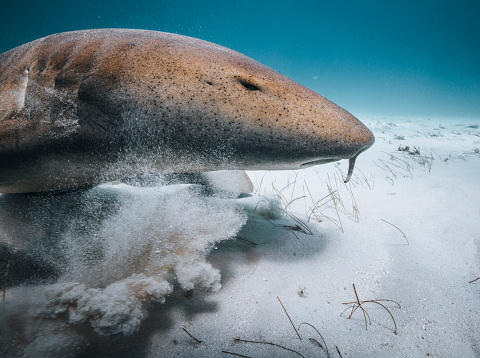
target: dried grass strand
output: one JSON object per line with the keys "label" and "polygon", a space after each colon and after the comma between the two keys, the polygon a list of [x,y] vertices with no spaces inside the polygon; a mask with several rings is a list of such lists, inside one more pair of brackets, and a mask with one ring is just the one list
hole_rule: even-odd
{"label": "dried grass strand", "polygon": [[296,351],[286,347],[276,344],[277,343],[267,342],[257,341],[245,340],[237,338],[233,340],[236,342],[241,342],[259,344],[264,344],[273,346],[278,347],[291,352],[295,353],[301,357],[305,358],[303,355]]}
{"label": "dried grass strand", "polygon": [[[298,330],[299,330],[302,325],[307,325],[314,329],[320,337],[325,347],[327,354],[328,356],[329,354],[329,353],[327,345],[323,337],[319,331],[318,331],[316,327],[315,328],[312,324],[305,322],[304,322],[299,325]],[[317,341],[313,339],[314,341],[318,343]],[[319,343],[320,347],[322,346]],[[311,337],[310,339],[312,339]]]}
{"label": "dried grass strand", "polygon": [[300,340],[302,340],[302,339],[297,330],[284,306],[279,297],[277,295],[277,298],[281,305],[291,324],[296,333]]}
{"label": "dried grass strand", "polygon": [[197,343],[201,343],[203,342],[199,340],[192,335],[183,327],[182,326],[182,330],[189,336]]}
{"label": "dried grass strand", "polygon": [[[371,320],[369,315],[367,311],[363,308],[363,304],[368,303],[374,303],[381,306],[383,308],[388,312],[393,321],[395,329],[394,330],[394,334],[397,334],[397,325],[393,315],[389,309],[384,305],[379,302],[392,302],[396,304],[401,308],[401,305],[397,302],[393,300],[385,299],[367,300],[363,301],[359,300],[359,299],[354,283],[353,286],[355,294],[357,300],[352,302],[346,302],[341,304],[347,305],[351,305],[348,307],[341,313],[341,317],[348,309],[352,310],[348,318],[350,319],[358,308],[360,308],[364,315],[366,330],[368,329],[368,324],[371,324]],[[368,317],[368,322],[367,320]]]}
{"label": "dried grass strand", "polygon": [[403,231],[395,225],[383,219],[381,219],[381,220],[390,225],[394,227],[401,232],[405,239],[406,239],[407,243],[408,246],[409,244],[409,243],[408,239]]}
{"label": "dried grass strand", "polygon": [[251,358],[251,357],[235,353],[222,350],[222,354],[223,353],[236,356],[246,358]]}

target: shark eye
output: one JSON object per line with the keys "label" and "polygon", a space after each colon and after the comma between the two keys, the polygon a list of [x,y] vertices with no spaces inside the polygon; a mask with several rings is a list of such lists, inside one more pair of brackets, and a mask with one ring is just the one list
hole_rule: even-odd
{"label": "shark eye", "polygon": [[240,79],[239,81],[241,85],[243,85],[247,90],[254,91],[258,91],[261,89],[258,86],[244,80]]}

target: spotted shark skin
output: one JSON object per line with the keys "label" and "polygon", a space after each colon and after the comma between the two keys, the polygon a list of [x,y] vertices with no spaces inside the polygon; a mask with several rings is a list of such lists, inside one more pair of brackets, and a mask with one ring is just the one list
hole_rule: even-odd
{"label": "spotted shark skin", "polygon": [[0,55],[0,193],[22,193],[70,190],[143,174],[205,172],[220,170],[273,170],[294,169],[346,159],[350,160],[348,180],[351,175],[357,156],[374,144],[374,137],[370,130],[351,114],[322,96],[269,68],[235,51],[206,41],[174,34],[152,31],[125,29],[102,29],[69,32],[51,35],[20,46]]}

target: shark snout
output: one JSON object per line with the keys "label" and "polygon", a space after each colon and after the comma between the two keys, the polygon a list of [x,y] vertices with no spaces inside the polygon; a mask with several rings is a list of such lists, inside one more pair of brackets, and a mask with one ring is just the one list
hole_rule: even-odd
{"label": "shark snout", "polygon": [[372,132],[362,123],[358,121],[353,132],[354,134],[353,136],[349,135],[350,142],[351,148],[350,147],[351,153],[343,159],[350,159],[357,156],[372,146],[375,142],[375,138]]}
{"label": "shark snout", "polygon": [[373,145],[375,141],[373,133],[362,123],[350,114],[348,120],[334,130],[334,134],[323,139],[322,145],[328,149],[323,151],[313,160],[306,161],[299,166],[302,168],[348,159],[349,163],[348,173],[344,183],[349,181],[352,175],[357,157]]}
{"label": "shark snout", "polygon": [[358,121],[357,128],[356,135],[355,135],[353,144],[354,154],[344,159],[349,159],[349,164],[348,173],[346,178],[344,182],[347,183],[350,179],[353,173],[354,168],[357,157],[363,152],[372,146],[375,142],[375,138],[372,132],[362,123]]}

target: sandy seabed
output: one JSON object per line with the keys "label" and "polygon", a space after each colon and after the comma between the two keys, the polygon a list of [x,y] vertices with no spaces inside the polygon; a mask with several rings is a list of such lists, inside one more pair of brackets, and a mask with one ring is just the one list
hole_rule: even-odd
{"label": "sandy seabed", "polygon": [[[407,118],[362,116],[361,120],[376,134],[376,144],[358,158],[354,175],[348,184],[343,183],[347,168],[346,161],[296,171],[248,172],[255,188],[253,196],[239,198],[190,190],[188,186],[179,185],[165,189],[144,189],[140,195],[128,188],[115,189],[115,209],[98,219],[102,206],[83,210],[82,214],[96,217],[84,235],[81,224],[67,225],[53,246],[14,242],[15,233],[31,238],[41,221],[6,232],[5,227],[17,225],[10,212],[1,216],[3,251],[20,271],[55,272],[56,281],[38,284],[9,272],[20,284],[7,288],[0,312],[3,318],[0,328],[4,356],[195,357],[480,357],[480,278],[480,187],[480,120],[464,118]],[[22,266],[18,257],[31,249],[45,260],[45,267],[34,258]],[[104,194],[97,191],[84,200],[105,203]],[[52,246],[62,252],[60,259],[47,249]],[[37,202],[43,211],[49,203]],[[103,253],[97,257],[85,248]],[[163,210],[166,214],[156,217],[154,213]]]}

